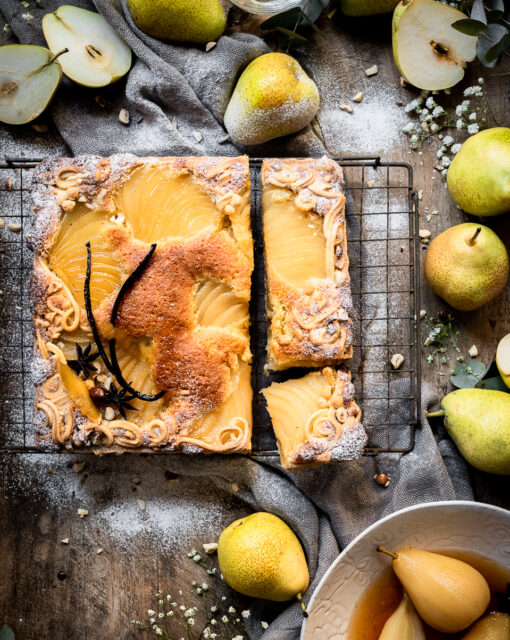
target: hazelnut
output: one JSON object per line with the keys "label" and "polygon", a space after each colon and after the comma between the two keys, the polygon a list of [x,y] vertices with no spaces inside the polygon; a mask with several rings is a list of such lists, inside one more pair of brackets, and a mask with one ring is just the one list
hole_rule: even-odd
{"label": "hazelnut", "polygon": [[385,473],[379,473],[373,476],[376,483],[386,488],[388,487],[391,481],[391,480],[390,476]]}

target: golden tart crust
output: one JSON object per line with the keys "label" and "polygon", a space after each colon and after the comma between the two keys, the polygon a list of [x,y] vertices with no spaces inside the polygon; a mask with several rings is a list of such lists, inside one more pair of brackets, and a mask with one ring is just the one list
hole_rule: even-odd
{"label": "golden tart crust", "polygon": [[[250,227],[250,182],[248,158],[139,158],[126,153],[106,158],[94,156],[49,159],[37,167],[33,181],[34,221],[29,244],[35,253],[31,292],[35,339],[35,425],[37,446],[50,449],[91,450],[97,453],[150,452],[161,451],[243,453],[250,452],[252,427],[248,306],[253,265],[253,248]],[[150,395],[165,391],[163,397],[151,403],[134,397],[124,409],[125,417],[103,394],[118,383],[99,358],[92,360],[86,376],[71,369],[77,343],[83,350],[91,343],[90,355],[96,351],[84,304],[83,287],[86,262],[86,239],[91,243],[92,278],[90,290],[94,317],[104,345],[114,336],[122,375],[136,389]],[[109,320],[120,286],[146,256],[152,242],[158,245],[146,268],[122,300],[114,327]]]}
{"label": "golden tart crust", "polygon": [[342,168],[332,160],[325,157],[320,159],[268,159],[263,161],[262,174],[264,233],[267,287],[268,343],[268,367],[274,371],[296,366],[320,366],[337,363],[352,357],[352,306],[346,236],[344,182]]}
{"label": "golden tart crust", "polygon": [[308,466],[318,466],[323,464],[355,459],[361,456],[367,441],[366,433],[361,423],[361,411],[354,399],[354,389],[349,371],[343,366],[337,370],[327,367],[320,371],[314,371],[300,378],[272,384],[261,392],[265,397],[277,439],[282,466],[286,469],[297,469]]}

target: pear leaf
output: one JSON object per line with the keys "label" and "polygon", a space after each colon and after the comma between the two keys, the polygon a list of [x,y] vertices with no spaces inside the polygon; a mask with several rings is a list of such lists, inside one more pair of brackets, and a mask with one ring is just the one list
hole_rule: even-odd
{"label": "pear leaf", "polygon": [[481,33],[487,32],[488,28],[487,24],[479,20],[467,19],[462,19],[455,22],[451,25],[453,28],[462,33],[471,36],[477,36]]}
{"label": "pear leaf", "polygon": [[479,381],[475,386],[475,388],[485,389],[492,390],[500,391],[510,393],[510,390],[505,384],[500,376],[496,376],[488,378]]}
{"label": "pear leaf", "polygon": [[7,625],[3,625],[0,629],[0,640],[15,640],[15,635],[13,631]]}
{"label": "pear leaf", "polygon": [[468,361],[459,363],[451,373],[450,378],[452,385],[458,388],[474,388],[482,379],[487,371],[487,369],[482,362],[475,360]]}

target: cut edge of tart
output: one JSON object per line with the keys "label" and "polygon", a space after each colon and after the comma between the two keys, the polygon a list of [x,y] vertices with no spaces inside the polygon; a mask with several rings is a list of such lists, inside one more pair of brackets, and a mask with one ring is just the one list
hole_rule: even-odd
{"label": "cut edge of tart", "polygon": [[253,247],[250,226],[250,184],[248,158],[140,158],[125,153],[106,158],[91,156],[49,159],[36,168],[32,189],[35,215],[29,245],[35,253],[31,285],[31,295],[35,340],[35,417],[36,445],[42,449],[86,451],[105,453],[173,451],[192,453],[248,453],[251,448],[251,361],[248,308],[253,264]]}
{"label": "cut edge of tart", "polygon": [[337,370],[327,367],[320,371],[313,371],[300,378],[274,383],[262,390],[272,422],[278,445],[282,467],[286,469],[295,469],[360,458],[367,443],[367,437],[361,421],[361,411],[354,399],[354,388],[349,371],[343,366]]}
{"label": "cut edge of tart", "polygon": [[262,204],[266,271],[267,315],[269,320],[267,349],[269,370],[280,370],[295,366],[314,367],[336,364],[352,357],[352,305],[347,248],[345,213],[345,184],[341,167],[331,159],[324,157],[320,159],[265,159],[262,168]]}

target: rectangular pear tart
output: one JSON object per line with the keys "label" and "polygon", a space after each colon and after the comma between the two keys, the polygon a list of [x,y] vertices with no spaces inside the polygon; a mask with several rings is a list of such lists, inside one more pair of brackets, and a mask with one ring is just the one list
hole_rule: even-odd
{"label": "rectangular pear tart", "polygon": [[264,159],[262,170],[262,202],[266,271],[267,313],[269,320],[267,351],[269,368],[275,371],[297,366],[313,367],[334,364],[352,357],[352,304],[346,236],[344,182],[342,168],[332,160],[325,157],[320,159]]}
{"label": "rectangular pear tart", "polygon": [[253,264],[253,246],[250,228],[250,184],[248,158],[140,158],[123,153],[106,159],[94,156],[50,159],[36,168],[33,185],[34,221],[30,244],[35,254],[31,290],[35,338],[35,425],[37,446],[44,449],[91,450],[97,453],[150,452],[163,451],[241,453],[250,452],[252,428],[248,305]]}
{"label": "rectangular pear tart", "polygon": [[337,370],[327,367],[319,371],[314,371],[300,378],[272,384],[262,391],[265,398],[277,440],[283,469],[297,469],[307,466],[318,466],[323,464],[360,458],[367,441],[367,436],[361,422],[361,411],[354,399],[354,389],[349,371],[343,365]]}

